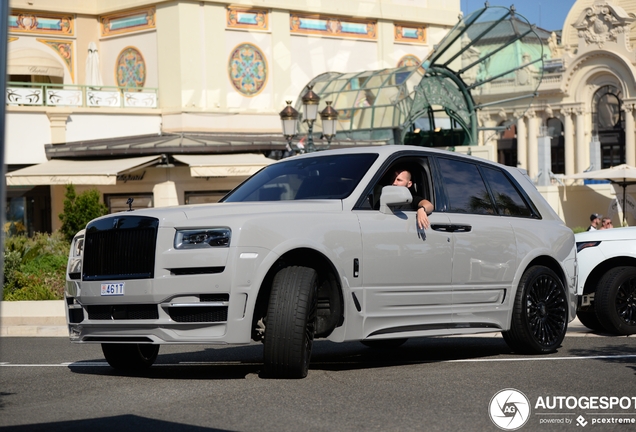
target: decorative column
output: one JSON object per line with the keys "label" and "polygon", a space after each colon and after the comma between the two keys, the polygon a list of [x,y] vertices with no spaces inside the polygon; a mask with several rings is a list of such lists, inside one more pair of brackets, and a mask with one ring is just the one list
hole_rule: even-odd
{"label": "decorative column", "polygon": [[572,118],[573,110],[570,108],[563,108],[561,111],[563,117],[564,131],[565,175],[571,175],[576,173],[575,168],[574,134],[573,122]]}
{"label": "decorative column", "polygon": [[625,156],[626,164],[632,166],[636,166],[636,143],[634,127],[635,123],[634,118],[634,112],[635,104],[624,104],[623,109],[625,113]]}
{"label": "decorative column", "polygon": [[585,141],[585,112],[583,107],[577,107],[574,111],[576,118],[576,144],[575,148],[576,160],[576,172],[583,172],[588,166],[588,147]]}
{"label": "decorative column", "polygon": [[71,111],[69,108],[63,107],[59,108],[55,107],[56,108],[50,108],[46,113],[50,121],[51,141],[52,144],[62,144],[66,142],[66,126],[69,115],[70,117]]}
{"label": "decorative column", "polygon": [[517,117],[517,151],[518,167],[524,169],[528,169],[527,162],[526,130],[525,117],[525,112],[515,112],[515,117]]}
{"label": "decorative column", "polygon": [[529,109],[527,113],[528,121],[528,146],[527,151],[528,169],[528,174],[531,179],[536,179],[538,176],[538,137],[539,131],[538,124],[539,120],[536,115],[535,111]]}

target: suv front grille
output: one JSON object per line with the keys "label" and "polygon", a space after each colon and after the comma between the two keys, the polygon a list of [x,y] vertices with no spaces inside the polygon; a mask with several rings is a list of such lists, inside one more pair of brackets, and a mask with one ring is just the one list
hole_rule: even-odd
{"label": "suv front grille", "polygon": [[123,216],[102,219],[92,222],[87,226],[85,238],[85,248],[83,260],[83,280],[105,280],[144,279],[154,277],[155,250],[158,225],[158,219],[140,216]]}

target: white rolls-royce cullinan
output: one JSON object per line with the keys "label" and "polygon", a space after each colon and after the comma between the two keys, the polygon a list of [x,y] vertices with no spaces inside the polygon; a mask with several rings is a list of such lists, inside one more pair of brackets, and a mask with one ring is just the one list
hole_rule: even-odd
{"label": "white rolls-royce cullinan", "polygon": [[[338,342],[358,340],[372,347],[394,347],[412,337],[499,332],[515,352],[534,354],[554,352],[562,343],[568,324],[577,314],[575,238],[521,170],[446,151],[399,145],[314,152],[283,159],[262,169],[224,197],[219,203],[138,210],[112,214],[91,221],[73,240],[68,265],[66,300],[70,340],[76,343],[100,343],[108,364],[117,369],[143,369],[155,363],[160,344],[246,344],[259,339],[264,345],[264,376],[302,378],[308,371],[314,337]],[[422,199],[432,202],[427,228],[420,228],[417,221],[428,208],[419,208]],[[410,172],[410,184],[393,186],[396,171]]]}

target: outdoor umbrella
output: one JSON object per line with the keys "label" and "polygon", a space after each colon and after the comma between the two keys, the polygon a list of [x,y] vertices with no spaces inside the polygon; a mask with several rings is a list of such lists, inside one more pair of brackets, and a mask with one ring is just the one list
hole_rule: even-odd
{"label": "outdoor umbrella", "polygon": [[101,87],[103,83],[99,68],[99,57],[97,49],[95,42],[90,42],[88,49],[88,54],[86,62],[86,85],[91,86],[97,87]]}
{"label": "outdoor umbrella", "polygon": [[565,179],[584,179],[607,180],[614,184],[621,186],[623,190],[622,204],[623,216],[623,226],[625,223],[626,187],[629,185],[636,184],[636,168],[625,164],[605,169],[597,170],[564,176]]}

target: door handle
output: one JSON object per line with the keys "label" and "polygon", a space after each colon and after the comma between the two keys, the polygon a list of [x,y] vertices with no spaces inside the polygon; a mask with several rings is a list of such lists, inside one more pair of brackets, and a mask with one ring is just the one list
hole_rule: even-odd
{"label": "door handle", "polygon": [[453,229],[451,228],[454,227],[450,224],[432,224],[431,227],[433,230],[447,232],[452,232]]}
{"label": "door handle", "polygon": [[469,225],[452,225],[452,231],[455,232],[470,232],[472,229],[473,228]]}
{"label": "door handle", "polygon": [[445,232],[469,232],[472,230],[472,226],[468,225],[450,224],[432,224],[431,227],[433,230]]}

